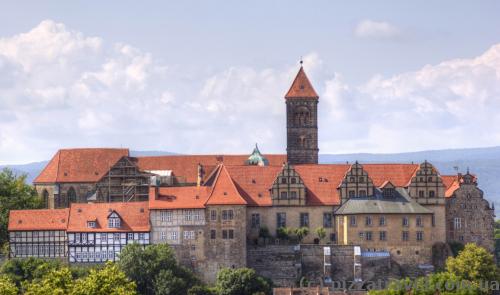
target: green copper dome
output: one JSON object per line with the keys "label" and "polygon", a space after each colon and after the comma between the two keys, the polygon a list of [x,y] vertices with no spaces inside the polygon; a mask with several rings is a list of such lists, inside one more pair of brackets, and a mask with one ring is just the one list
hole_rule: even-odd
{"label": "green copper dome", "polygon": [[252,153],[248,159],[245,162],[246,165],[267,166],[269,165],[269,161],[262,155],[258,148],[257,143]]}

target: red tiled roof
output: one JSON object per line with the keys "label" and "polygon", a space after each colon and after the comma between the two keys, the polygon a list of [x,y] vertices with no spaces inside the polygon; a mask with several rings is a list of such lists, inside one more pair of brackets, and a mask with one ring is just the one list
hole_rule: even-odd
{"label": "red tiled roof", "polygon": [[[222,162],[226,166],[243,165],[250,155],[170,155],[167,156],[137,157],[137,164],[140,170],[172,170],[174,175],[175,176],[184,178],[186,182],[195,183],[197,179],[198,164],[202,164],[205,171],[205,177],[209,175],[218,164]],[[286,155],[275,154],[273,155],[264,155],[268,159],[270,165],[280,165],[284,162],[286,162]]]}
{"label": "red tiled roof", "polygon": [[149,193],[149,209],[189,209],[204,208],[210,192],[211,187],[205,186],[192,186],[188,187],[151,187]]}
{"label": "red tiled roof", "polygon": [[448,198],[452,196],[455,190],[459,188],[460,184],[459,178],[458,175],[441,175],[441,178],[445,187],[446,191],[445,192],[445,197]]}
{"label": "red tiled roof", "polygon": [[283,168],[282,166],[227,166],[226,168],[241,195],[245,198],[249,206],[272,206],[272,201],[269,189],[271,188],[274,181]]}
{"label": "red tiled roof", "polygon": [[322,164],[318,165],[310,164],[305,165],[298,165],[294,166],[307,188],[307,205],[340,205],[340,197],[339,192],[337,189],[344,178],[351,165],[345,164]]}
{"label": "red tiled roof", "polygon": [[38,176],[35,178],[34,183],[79,182],[97,182],[109,171],[109,167],[112,166],[123,157],[129,155],[128,149],[98,148],[82,148],[78,149],[60,149]]}
{"label": "red tiled roof", "polygon": [[304,71],[302,66],[301,66],[289,90],[285,96],[286,99],[301,98],[311,98],[318,99],[319,97],[313,87]]}
{"label": "red tiled roof", "polygon": [[218,168],[218,174],[211,191],[208,199],[206,203],[208,205],[246,205],[247,203],[243,197],[240,194],[229,174],[225,166],[222,163]]}
{"label": "red tiled roof", "polygon": [[[75,203],[71,205],[69,222],[67,232],[73,232],[145,232],[150,230],[148,202],[133,202],[121,203],[105,203],[83,204]],[[114,211],[121,217],[121,228],[108,228],[108,215]],[[95,228],[89,228],[87,225],[87,221],[92,221],[97,220]]]}
{"label": "red tiled roof", "polygon": [[11,210],[9,213],[9,218],[8,229],[9,231],[46,230],[66,230],[69,216],[69,209],[41,209],[37,210]]}
{"label": "red tiled roof", "polygon": [[362,164],[363,169],[367,172],[369,177],[372,179],[374,186],[379,187],[386,181],[390,181],[394,186],[399,187],[407,187],[415,173],[419,168],[419,164]]}

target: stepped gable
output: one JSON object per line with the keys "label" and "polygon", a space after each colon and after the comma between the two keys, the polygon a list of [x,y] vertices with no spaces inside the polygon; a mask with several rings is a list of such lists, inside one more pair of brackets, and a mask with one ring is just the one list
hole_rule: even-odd
{"label": "stepped gable", "polygon": [[[145,232],[150,231],[149,214],[148,202],[135,202],[117,203],[97,203],[89,204],[75,203],[71,204],[69,221],[67,231],[72,232],[129,232],[133,231],[138,232]],[[108,228],[108,217],[112,212],[116,212],[121,217],[121,228]],[[96,221],[96,228],[90,228],[86,225],[88,221]]]}
{"label": "stepped gable", "polygon": [[194,209],[205,208],[205,203],[207,202],[211,187],[207,186],[191,186],[187,187],[151,187],[149,191],[149,209]]}
{"label": "stepped gable", "polygon": [[129,149],[103,148],[78,148],[74,149],[60,149],[38,176],[34,180],[34,184],[47,183],[82,182],[97,182],[108,172],[110,167],[117,163],[121,158],[129,155]]}
{"label": "stepped gable", "polygon": [[206,204],[207,205],[247,205],[247,201],[241,196],[239,191],[230,176],[225,166],[222,164],[216,169],[218,169],[216,178]]}
{"label": "stepped gable", "polygon": [[295,170],[300,176],[304,183],[307,189],[306,202],[307,205],[339,205],[341,202],[341,198],[338,189],[348,170],[350,169],[351,165],[345,164],[305,164],[303,165],[297,165],[293,166]]}
{"label": "stepped gable", "polygon": [[9,213],[8,231],[25,231],[48,230],[66,230],[68,224],[69,214],[69,209],[47,209],[25,210],[11,210]]}
{"label": "stepped gable", "polygon": [[[243,165],[248,158],[248,155],[170,155],[166,156],[137,157],[137,164],[140,170],[172,170],[174,176],[184,178],[187,183],[196,183],[197,180],[198,164],[203,165],[205,172],[205,176],[209,175],[218,164],[222,163],[226,166]],[[276,154],[271,155],[264,155],[270,165],[280,165],[284,162],[286,162],[286,155]]]}
{"label": "stepped gable", "polygon": [[368,173],[368,176],[372,179],[374,186],[379,187],[383,185],[385,181],[391,182],[394,186],[399,187],[407,187],[411,180],[414,175],[419,168],[419,164],[362,164],[363,169]]}
{"label": "stepped gable", "polygon": [[269,190],[278,175],[282,171],[282,166],[225,166],[231,178],[234,182],[240,193],[245,199],[249,206],[272,206],[272,201]]}

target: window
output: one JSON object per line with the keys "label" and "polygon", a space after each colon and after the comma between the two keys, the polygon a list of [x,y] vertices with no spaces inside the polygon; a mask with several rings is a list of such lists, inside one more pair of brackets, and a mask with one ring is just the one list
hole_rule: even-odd
{"label": "window", "polygon": [[297,180],[296,182],[296,178],[291,178],[291,184],[296,184]]}
{"label": "window", "polygon": [[381,216],[379,219],[379,224],[380,226],[384,226],[386,225],[386,221],[385,216]]}
{"label": "window", "polygon": [[332,226],[332,213],[323,213],[323,227],[327,228],[331,228]]}
{"label": "window", "polygon": [[406,227],[410,226],[409,225],[409,221],[408,217],[403,217],[402,221],[402,225]]}
{"label": "window", "polygon": [[422,218],[421,216],[417,216],[416,221],[416,225],[419,227],[423,227],[423,223]]}
{"label": "window", "polygon": [[233,239],[234,237],[234,230],[230,229],[232,230],[223,230],[222,233],[222,238],[225,239]]}
{"label": "window", "polygon": [[234,214],[233,215],[233,210],[223,210],[222,213],[222,220],[233,220]]}
{"label": "window", "polygon": [[172,220],[172,211],[168,210],[164,210],[160,211],[160,218],[161,222],[171,222]]}
{"label": "window", "polygon": [[95,228],[96,226],[96,222],[94,221],[88,221],[87,223],[87,227],[90,228]]}
{"label": "window", "polygon": [[432,177],[428,177],[427,181],[428,179],[428,182],[432,182],[433,180],[433,178]]}
{"label": "window", "polygon": [[365,234],[365,238],[367,241],[371,241],[372,239],[372,233],[371,231],[367,231]]}
{"label": "window", "polygon": [[120,218],[118,217],[110,217],[108,220],[108,227],[111,228],[120,228],[121,224],[120,226],[121,221],[120,223]]}
{"label": "window", "polygon": [[435,224],[435,216],[433,213],[432,218],[432,225],[434,228]]}
{"label": "window", "polygon": [[359,234],[358,234],[360,239],[363,239],[364,237],[364,232],[359,232]]}
{"label": "window", "polygon": [[260,228],[260,214],[258,213],[253,213],[251,216],[251,227],[254,228]]}
{"label": "window", "polygon": [[462,225],[461,218],[455,217],[454,220],[454,229],[461,229],[462,227]]}
{"label": "window", "polygon": [[86,233],[82,233],[81,236],[81,240],[83,244],[86,244],[87,242],[87,235]]}
{"label": "window", "polygon": [[167,232],[167,238],[168,240],[172,240],[176,241],[178,238],[178,232],[176,231],[169,231],[171,232]]}
{"label": "window", "polygon": [[216,230],[210,230],[210,238],[212,239],[216,239]]}
{"label": "window", "polygon": [[300,213],[300,227],[309,227],[309,214],[307,213]]}
{"label": "window", "polygon": [[233,239],[234,237],[234,230],[228,230],[228,237],[229,239]]}
{"label": "window", "polygon": [[330,236],[330,241],[335,242],[337,241],[337,238],[336,233],[331,233]]}
{"label": "window", "polygon": [[222,230],[222,239],[227,239],[228,238],[228,234],[227,230]]}
{"label": "window", "polygon": [[423,231],[417,231],[416,236],[417,241],[423,241],[423,235],[424,235]]}
{"label": "window", "polygon": [[184,231],[184,239],[187,240],[194,240],[195,238],[195,232],[193,231]]}
{"label": "window", "polygon": [[101,233],[101,241],[103,241],[107,240],[107,234],[105,233]]}
{"label": "window", "polygon": [[184,210],[184,217],[185,221],[192,221],[193,219],[193,211],[191,210]]}
{"label": "window", "polygon": [[349,179],[350,182],[355,182],[355,177],[352,177],[352,175]]}
{"label": "window", "polygon": [[291,191],[290,194],[290,199],[297,199],[297,192],[295,191]]}
{"label": "window", "polygon": [[212,221],[216,221],[217,219],[217,211],[215,210],[211,210],[210,217]]}
{"label": "window", "polygon": [[80,233],[76,233],[75,236],[75,241],[78,245],[81,241],[81,237]]}
{"label": "window", "polygon": [[408,241],[409,239],[409,232],[407,231],[403,231],[402,234],[402,240],[404,241]]}
{"label": "window", "polygon": [[277,214],[277,228],[286,227],[286,213],[282,212],[278,213]]}
{"label": "window", "polygon": [[288,194],[287,193],[286,191],[282,191],[280,194],[280,199],[287,199]]}
{"label": "window", "polygon": [[366,190],[359,190],[359,196],[362,197],[366,197],[367,195],[367,194]]}
{"label": "window", "polygon": [[372,224],[372,220],[371,216],[367,216],[365,219],[365,225],[367,226],[371,226]]}
{"label": "window", "polygon": [[162,232],[164,231],[160,232],[160,240],[165,240],[166,238],[166,232]]}
{"label": "window", "polygon": [[350,225],[352,226],[356,226],[356,216],[350,216]]}
{"label": "window", "polygon": [[118,242],[120,241],[120,234],[118,233],[114,233],[113,236],[113,241]]}
{"label": "window", "polygon": [[363,183],[364,181],[364,177],[359,177],[359,183]]}
{"label": "window", "polygon": [[281,182],[282,184],[286,184],[287,183],[287,179],[283,177],[282,179],[281,177]]}
{"label": "window", "polygon": [[434,198],[435,196],[435,191],[431,190],[429,192],[429,198]]}
{"label": "window", "polygon": [[348,194],[349,198],[351,198],[355,197],[355,191],[353,190],[349,190]]}
{"label": "window", "polygon": [[425,194],[425,192],[421,190],[418,192],[419,198],[424,198]]}
{"label": "window", "polygon": [[138,235],[138,239],[141,240],[145,240],[145,234],[143,233],[139,233]]}
{"label": "window", "polygon": [[130,240],[134,240],[134,234],[132,233],[128,233],[127,235],[127,239]]}
{"label": "window", "polygon": [[386,197],[392,197],[394,194],[394,188],[384,188],[383,191],[383,196]]}
{"label": "window", "polygon": [[195,210],[193,216],[193,217],[195,221],[199,221],[201,219],[201,215],[199,210]]}
{"label": "window", "polygon": [[385,231],[381,231],[379,234],[379,237],[380,241],[386,241],[387,237],[386,233]]}

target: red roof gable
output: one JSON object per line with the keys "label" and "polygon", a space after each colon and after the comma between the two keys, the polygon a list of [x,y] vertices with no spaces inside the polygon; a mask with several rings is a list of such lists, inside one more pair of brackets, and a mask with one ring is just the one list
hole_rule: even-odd
{"label": "red roof gable", "polygon": [[[69,221],[67,231],[70,232],[146,232],[150,230],[148,202],[133,202],[121,203],[105,203],[83,204],[76,203],[71,204]],[[114,211],[121,217],[121,228],[108,228],[108,215]],[[96,221],[96,228],[89,228],[87,225],[87,221]]]}
{"label": "red roof gable", "polygon": [[81,182],[97,182],[109,171],[109,167],[115,165],[122,157],[130,155],[128,149],[98,148],[82,148],[78,149],[60,149],[38,176],[35,178],[34,183]]}
{"label": "red roof gable", "polygon": [[305,165],[298,165],[294,166],[295,169],[300,176],[307,188],[307,205],[340,205],[340,197],[339,192],[337,189],[344,178],[351,165],[345,164],[322,164],[318,165],[310,164]]}
{"label": "red roof gable", "polygon": [[247,203],[243,197],[240,194],[229,174],[225,166],[222,163],[218,168],[218,174],[213,186],[209,197],[206,203],[208,205],[246,205]]}
{"label": "red roof gable", "polygon": [[192,186],[188,187],[151,187],[149,193],[149,209],[190,209],[205,208],[205,204],[208,199],[211,187],[205,186]]}
{"label": "red roof gable", "polygon": [[391,182],[394,186],[399,187],[406,187],[410,183],[411,179],[419,168],[419,164],[362,164],[363,169],[368,173],[368,176],[372,179],[374,186],[379,187],[383,185],[385,181]]}
{"label": "red roof gable", "polygon": [[[184,178],[186,182],[192,183],[196,183],[197,179],[198,164],[202,164],[205,171],[205,177],[209,175],[218,164],[223,163],[227,166],[238,165],[244,165],[246,159],[248,159],[249,155],[173,155],[169,156],[137,157],[137,164],[140,170],[172,170],[174,175],[178,177]],[[277,155],[264,155],[268,160],[270,165],[280,165],[284,162],[286,162],[286,155]]]}
{"label": "red roof gable", "polygon": [[11,210],[9,213],[9,218],[8,231],[25,231],[30,230],[34,231],[39,230],[66,230],[69,216],[69,209],[41,209],[37,210]]}
{"label": "red roof gable", "polygon": [[282,166],[227,166],[226,168],[229,174],[236,185],[241,196],[243,196],[247,202],[249,206],[272,206],[272,201],[269,190],[272,186],[274,181],[283,168]]}
{"label": "red roof gable", "polygon": [[301,98],[311,98],[318,99],[319,97],[313,87],[304,71],[302,66],[301,66],[289,90],[285,96],[286,99]]}

